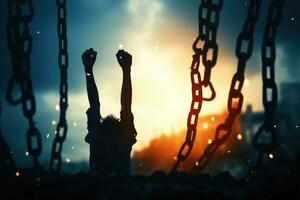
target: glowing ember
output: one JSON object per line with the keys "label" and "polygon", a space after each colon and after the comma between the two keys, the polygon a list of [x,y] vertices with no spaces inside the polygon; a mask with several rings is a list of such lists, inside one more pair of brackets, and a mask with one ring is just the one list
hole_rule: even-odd
{"label": "glowing ember", "polygon": [[273,154],[269,154],[269,158],[272,159],[274,158],[274,155]]}
{"label": "glowing ember", "polygon": [[229,154],[232,152],[229,150],[226,152]]}
{"label": "glowing ember", "polygon": [[197,167],[199,164],[198,160],[195,164]]}
{"label": "glowing ember", "polygon": [[215,122],[215,117],[213,115],[211,118],[212,123],[213,122]]}
{"label": "glowing ember", "polygon": [[173,159],[174,160],[176,161],[177,160],[177,156],[174,156]]}
{"label": "glowing ember", "polygon": [[247,79],[245,79],[244,83],[247,88],[250,84],[250,81]]}
{"label": "glowing ember", "polygon": [[202,127],[204,128],[202,129],[208,129],[208,124],[207,123],[203,123]]}
{"label": "glowing ember", "polygon": [[55,105],[55,110],[58,111],[60,110],[59,104]]}
{"label": "glowing ember", "polygon": [[15,175],[17,176],[15,177],[17,177],[21,176],[20,175],[19,171],[18,173],[17,171]]}
{"label": "glowing ember", "polygon": [[237,137],[238,140],[242,140],[242,134],[238,134]]}
{"label": "glowing ember", "polygon": [[212,139],[208,139],[208,144],[211,144],[212,143]]}

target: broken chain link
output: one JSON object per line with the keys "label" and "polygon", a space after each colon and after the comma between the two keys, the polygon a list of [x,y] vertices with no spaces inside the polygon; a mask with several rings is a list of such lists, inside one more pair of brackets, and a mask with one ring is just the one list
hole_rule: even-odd
{"label": "broken chain link", "polygon": [[[215,65],[217,61],[218,53],[218,46],[216,42],[217,32],[220,16],[220,11],[223,5],[223,0],[220,0],[216,3],[212,3],[212,0],[202,0],[199,9],[199,34],[195,41],[193,45],[194,54],[191,66],[191,72],[190,74],[192,86],[192,100],[190,110],[187,121],[187,127],[186,138],[179,151],[177,157],[177,159],[170,172],[171,174],[176,173],[181,162],[185,161],[188,157],[192,150],[195,141],[197,130],[198,119],[201,109],[203,101],[211,101],[215,98],[216,94],[213,86],[210,80],[211,70]],[[204,80],[202,82],[199,70],[201,56],[203,56],[203,64],[205,68],[204,76]],[[203,97],[203,92],[202,87],[208,87],[211,91],[211,97]],[[197,47],[201,41],[205,41],[203,47]],[[212,56],[210,59],[208,55],[211,50],[212,52]]]}
{"label": "broken chain link", "polygon": [[66,0],[56,0],[57,7],[58,21],[57,27],[59,42],[59,53],[58,60],[60,72],[60,104],[59,102],[60,112],[59,121],[56,128],[56,135],[53,144],[51,154],[50,167],[50,171],[59,172],[61,168],[62,158],[61,154],[64,141],[66,140],[68,125],[67,127],[66,113],[68,105],[68,81],[67,77],[68,59],[68,52],[67,29],[67,23],[66,19],[67,15],[66,8]]}
{"label": "broken chain link", "polygon": [[244,23],[242,32],[239,34],[236,45],[236,56],[238,59],[237,71],[234,75],[231,83],[227,105],[227,107],[229,114],[226,119],[225,122],[219,125],[216,130],[214,140],[206,148],[196,164],[191,171],[193,173],[200,173],[210,161],[212,156],[219,147],[221,145],[225,143],[229,137],[231,133],[235,118],[240,114],[242,108],[243,102],[243,96],[242,91],[244,80],[244,75],[247,62],[252,55],[253,45],[253,35],[259,15],[261,0],[250,0],[247,17]]}

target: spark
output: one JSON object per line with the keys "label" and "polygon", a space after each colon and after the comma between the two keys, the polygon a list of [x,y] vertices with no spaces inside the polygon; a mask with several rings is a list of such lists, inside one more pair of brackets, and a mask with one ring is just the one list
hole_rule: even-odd
{"label": "spark", "polygon": [[208,129],[208,124],[207,123],[203,123],[202,127],[204,128],[202,129]]}
{"label": "spark", "polygon": [[20,175],[20,173],[18,171],[15,173],[16,177],[19,177]]}
{"label": "spark", "polygon": [[238,134],[237,137],[238,140],[242,140],[242,134]]}
{"label": "spark", "polygon": [[174,156],[173,159],[174,160],[176,161],[177,160],[177,156]]}
{"label": "spark", "polygon": [[66,163],[70,163],[72,161],[68,158],[66,158],[65,161]]}
{"label": "spark", "polygon": [[53,121],[51,122],[53,126],[56,125],[57,122],[55,120],[51,120]]}
{"label": "spark", "polygon": [[26,156],[29,156],[29,152],[27,150],[25,153]]}
{"label": "spark", "polygon": [[119,44],[118,47],[119,49],[123,49],[123,44]]}
{"label": "spark", "polygon": [[296,19],[293,17],[290,19],[293,21]]}
{"label": "spark", "polygon": [[46,136],[47,140],[50,136],[49,132]]}
{"label": "spark", "polygon": [[58,111],[60,110],[60,107],[58,103],[56,106],[55,104],[55,110]]}
{"label": "spark", "polygon": [[40,31],[35,32],[38,34],[40,34]]}
{"label": "spark", "polygon": [[246,87],[248,87],[250,85],[250,81],[247,79],[245,79],[245,83],[244,81]]}
{"label": "spark", "polygon": [[274,157],[274,155],[272,154],[270,154],[268,155],[270,159],[273,159]]}
{"label": "spark", "polygon": [[214,121],[216,120],[214,116],[212,116],[211,119],[212,122],[216,122]]}
{"label": "spark", "polygon": [[232,152],[229,150],[226,152],[229,154]]}
{"label": "spark", "polygon": [[75,121],[73,124],[76,128],[77,124]]}
{"label": "spark", "polygon": [[71,147],[72,151],[75,147],[73,146]]}
{"label": "spark", "polygon": [[277,128],[277,125],[272,126],[275,128]]}
{"label": "spark", "polygon": [[208,139],[208,144],[211,144],[212,143],[212,139]]}
{"label": "spark", "polygon": [[198,161],[194,164],[197,166],[199,166],[199,162]]}
{"label": "spark", "polygon": [[90,73],[86,73],[87,77],[88,76],[92,75]]}
{"label": "spark", "polygon": [[297,130],[299,127],[299,125],[296,125]]}

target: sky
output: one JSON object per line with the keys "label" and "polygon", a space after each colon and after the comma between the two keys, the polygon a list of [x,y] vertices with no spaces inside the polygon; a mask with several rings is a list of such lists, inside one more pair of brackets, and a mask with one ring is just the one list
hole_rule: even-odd
{"label": "sky", "polygon": [[[140,149],[146,146],[154,138],[163,133],[170,134],[185,129],[191,98],[191,86],[189,72],[193,52],[191,47],[198,30],[197,23],[199,0],[84,0],[68,0],[67,5],[67,12],[69,52],[69,105],[67,115],[69,127],[68,136],[63,148],[63,158],[73,161],[88,160],[89,146],[83,141],[86,134],[86,111],[88,107],[88,101],[86,93],[84,70],[81,61],[81,55],[84,50],[91,47],[98,51],[98,56],[94,69],[101,102],[101,114],[105,116],[112,114],[119,117],[122,74],[114,55],[122,47],[133,55],[132,75],[133,93],[133,104],[132,108],[135,118],[135,125],[138,133],[137,142],[133,149]],[[59,113],[57,107],[59,99],[58,92],[59,85],[58,50],[56,8],[55,1],[46,0],[42,1],[33,0],[35,15],[30,27],[33,36],[32,71],[31,75],[37,104],[37,112],[35,116],[36,125],[42,132],[43,145],[42,162],[49,162],[50,150]],[[236,69],[235,44],[245,18],[248,6],[248,0],[224,0],[217,41],[219,45],[219,52],[218,63],[212,70],[212,82],[216,87],[217,97],[213,102],[203,104],[201,115],[219,113],[226,109],[227,97],[232,76]],[[5,1],[1,1],[0,40],[1,55],[0,60],[1,64],[0,85],[2,100],[2,112],[1,121],[3,134],[13,151],[18,165],[29,166],[31,161],[26,155],[25,132],[28,124],[22,114],[20,106],[14,107],[7,104],[4,99],[6,85],[11,73],[10,66],[10,55],[6,43],[5,26],[6,14]],[[299,49],[300,15],[297,10],[300,6],[300,2],[296,0],[286,0],[286,4],[281,25],[278,31],[277,39],[276,80],[279,87],[281,83],[299,81],[300,71],[300,53]],[[262,5],[260,17],[254,37],[255,41],[253,55],[248,64],[246,71],[246,82],[243,91],[245,98],[243,108],[252,103],[254,110],[262,110],[261,97],[260,50],[264,25],[266,21],[267,7],[270,0],[265,0]]]}

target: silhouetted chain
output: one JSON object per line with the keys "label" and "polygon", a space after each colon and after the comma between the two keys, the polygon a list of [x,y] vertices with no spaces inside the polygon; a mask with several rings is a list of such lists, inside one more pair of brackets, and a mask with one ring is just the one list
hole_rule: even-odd
{"label": "silhouetted chain", "polygon": [[60,112],[59,121],[57,125],[55,139],[54,139],[51,153],[50,168],[51,171],[59,172],[61,168],[62,156],[61,158],[62,147],[67,135],[67,127],[68,129],[66,118],[66,113],[68,105],[68,84],[67,80],[68,56],[68,52],[67,29],[67,23],[66,19],[67,15],[66,8],[66,0],[57,0],[56,2],[57,6],[58,22],[57,26],[59,42],[59,55],[58,59],[60,71],[60,102],[59,104],[60,108]]}
{"label": "silhouetted chain", "polygon": [[6,27],[7,35],[7,42],[9,49],[11,53],[12,75],[9,81],[8,86],[6,92],[6,98],[8,102],[12,105],[17,105],[22,103],[22,96],[16,99],[13,98],[13,92],[14,86],[18,84],[21,84],[21,79],[23,79],[23,75],[21,65],[20,45],[21,39],[20,29],[21,23],[21,14],[20,5],[17,0],[7,0],[7,7],[8,15]]}
{"label": "silhouetted chain", "polygon": [[[12,175],[16,168],[15,165],[14,161],[12,157],[11,151],[2,134],[2,128],[0,125],[0,169],[6,169],[10,171],[11,175]],[[1,101],[0,104],[0,117],[2,113],[1,111],[2,111],[1,107],[2,109]]]}
{"label": "silhouetted chain", "polygon": [[[275,63],[276,53],[275,42],[277,29],[280,23],[282,15],[282,11],[284,6],[285,0],[272,0],[269,6],[267,18],[267,25],[266,23],[264,34],[262,46],[262,68],[263,90],[263,103],[265,111],[264,116],[264,122],[258,130],[253,139],[253,144],[254,148],[258,151],[258,155],[256,165],[257,169],[263,167],[263,156],[273,150],[276,144],[277,137],[275,125],[275,115],[277,104],[278,95],[277,92],[277,86],[275,80]],[[267,134],[271,136],[271,141],[268,143],[259,141]]]}
{"label": "silhouetted chain", "polygon": [[[215,98],[216,94],[215,90],[210,80],[212,68],[216,65],[218,56],[218,45],[216,41],[217,37],[217,32],[219,24],[220,18],[220,12],[222,8],[223,4],[223,0],[218,0],[213,4],[213,0],[204,0],[200,6],[199,13],[199,34],[198,39],[199,41],[204,39],[203,54],[202,60],[204,67],[204,77],[202,83],[202,87],[206,87],[208,86],[211,91],[211,97],[203,97],[203,101],[211,101]],[[195,50],[198,46],[194,46]]]}
{"label": "silhouetted chain", "polygon": [[[215,91],[212,84],[210,80],[211,70],[215,65],[217,60],[218,52],[218,46],[216,42],[217,30],[219,22],[220,11],[222,7],[223,0],[218,1],[218,3],[213,4],[211,0],[202,0],[199,10],[199,34],[193,45],[194,54],[193,59],[191,66],[191,74],[190,72],[192,87],[192,99],[191,106],[187,121],[187,127],[186,138],[179,151],[177,157],[177,159],[170,173],[176,173],[181,162],[185,161],[188,157],[193,147],[195,140],[197,131],[198,117],[202,106],[203,100],[208,101],[212,101],[215,97]],[[205,77],[204,81],[201,80],[201,76],[199,70],[201,55],[203,56],[203,63],[205,67]],[[207,98],[203,98],[202,89],[203,85],[205,87],[209,86],[212,92],[211,97]],[[201,41],[205,41],[203,47],[197,47]],[[209,51],[212,51],[212,58],[208,58]]]}
{"label": "silhouetted chain", "polygon": [[242,108],[243,102],[243,98],[242,89],[244,81],[244,75],[247,62],[250,57],[251,57],[253,48],[253,35],[256,25],[257,20],[259,15],[261,0],[250,0],[247,17],[242,30],[238,37],[236,45],[236,55],[238,59],[237,71],[234,75],[231,84],[227,105],[229,114],[224,122],[217,127],[214,140],[208,145],[204,151],[203,155],[201,156],[196,164],[192,169],[192,173],[197,173],[201,172],[208,163],[212,156],[219,146],[225,143],[229,137],[231,133],[235,118],[240,114]]}
{"label": "silhouetted chain", "polygon": [[[11,52],[12,60],[12,64],[13,74],[8,86],[7,95],[7,101],[13,105],[16,105],[22,103],[23,112],[24,116],[28,119],[29,124],[29,128],[26,133],[27,147],[27,151],[29,155],[33,157],[33,162],[34,166],[40,167],[38,159],[41,153],[42,149],[41,135],[39,131],[35,126],[33,118],[36,112],[36,108],[35,99],[33,92],[31,78],[30,74],[31,62],[32,41],[32,37],[30,33],[29,23],[32,21],[34,14],[33,9],[33,5],[31,0],[20,0],[12,1],[12,0],[8,2],[9,13],[7,27],[8,40],[8,44]],[[18,100],[13,100],[12,95],[13,91],[13,84],[20,83],[21,92],[21,96]],[[35,140],[35,147],[33,144],[33,140]]]}

